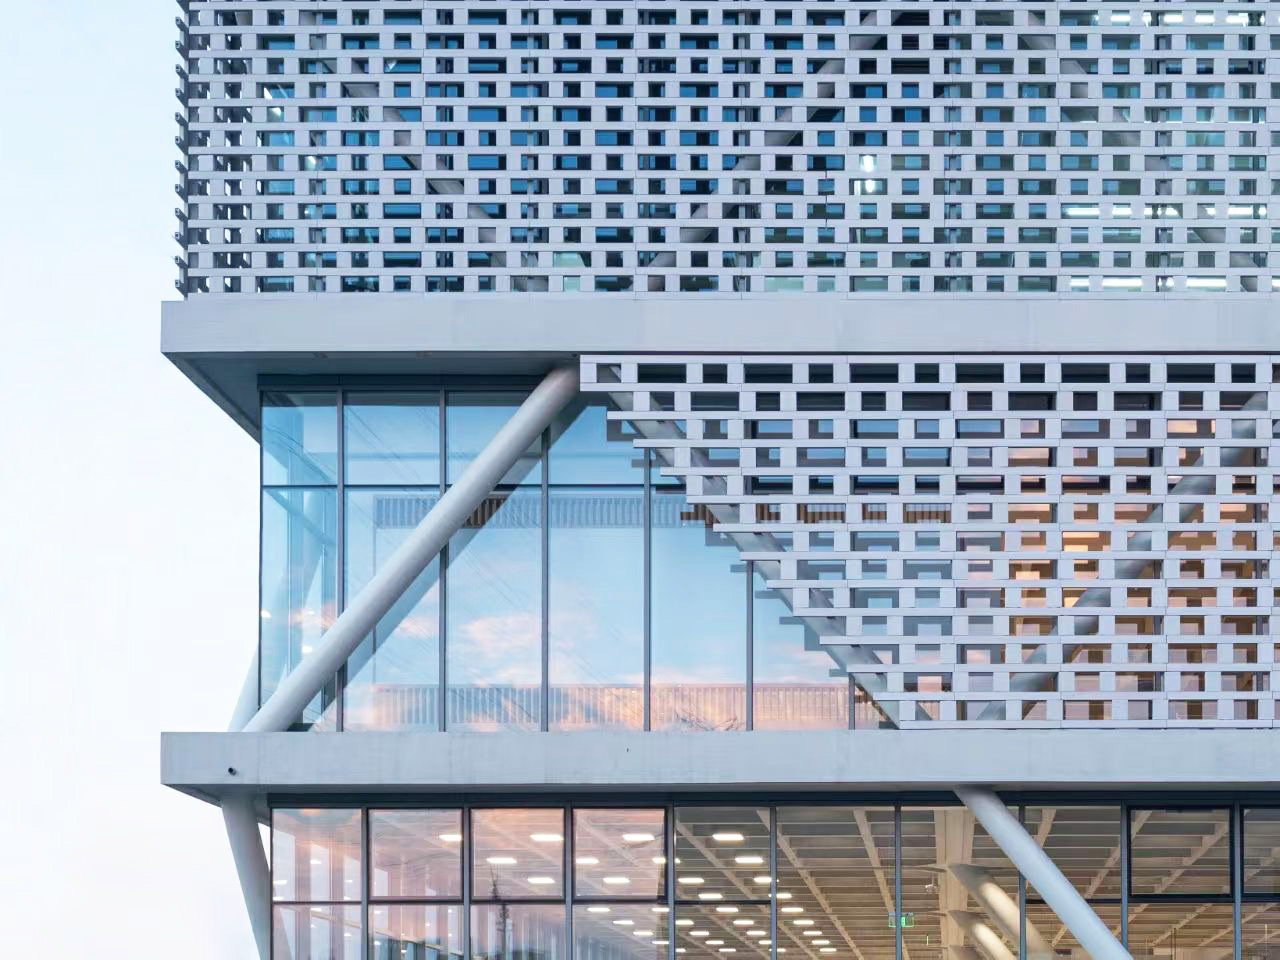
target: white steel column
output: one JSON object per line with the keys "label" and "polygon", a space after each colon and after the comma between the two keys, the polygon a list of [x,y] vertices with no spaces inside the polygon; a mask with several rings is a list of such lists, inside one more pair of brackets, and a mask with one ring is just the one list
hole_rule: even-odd
{"label": "white steel column", "polygon": [[228,726],[228,732],[240,732],[253,716],[258,707],[259,683],[259,661],[257,644],[252,655],[250,665]]}
{"label": "white steel column", "polygon": [[998,933],[985,923],[977,914],[967,911],[955,910],[950,913],[951,918],[963,929],[970,940],[989,960],[1017,960],[1016,955],[1011,952]]}
{"label": "white steel column", "polygon": [[316,694],[333,677],[358,646],[456,532],[578,391],[579,377],[577,366],[557,368],[548,374],[399,547],[331,625],[315,649],[290,672],[244,728],[246,732],[286,731]]}
{"label": "white steel column", "polygon": [[[578,391],[579,375],[576,366],[551,371],[431,510],[362,591],[355,596],[325,634],[317,649],[294,669],[256,713],[258,661],[256,652],[230,724],[232,731],[269,732],[286,730],[362,641],[501,480]],[[270,871],[251,797],[224,799],[222,812],[260,960],[270,958],[271,916],[271,890]]]}
{"label": "white steel column", "polygon": [[[970,893],[980,906],[1012,942],[1017,943],[1020,938],[1020,910],[1017,902],[1010,894],[996,883],[988,870],[968,864],[953,864],[947,868]],[[1029,919],[1026,923],[1026,957],[1030,960],[1050,960],[1055,954],[1054,949]]]}
{"label": "white steel column", "polygon": [[271,915],[271,886],[270,873],[252,798],[224,798],[221,809],[260,960],[266,960],[270,957]]}
{"label": "white steel column", "polygon": [[1088,954],[1096,960],[1131,960],[1130,955],[1034,839],[1010,812],[1004,803],[991,790],[972,786],[957,786],[954,791],[999,847],[1043,898]]}

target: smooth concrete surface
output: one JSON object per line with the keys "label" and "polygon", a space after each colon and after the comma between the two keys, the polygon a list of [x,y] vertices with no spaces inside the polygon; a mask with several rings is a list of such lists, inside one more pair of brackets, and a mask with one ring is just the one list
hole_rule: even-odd
{"label": "smooth concrete surface", "polygon": [[162,782],[172,787],[211,800],[240,791],[301,793],[610,791],[643,790],[949,790],[959,784],[984,784],[998,789],[1113,790],[1123,795],[1164,790],[1268,790],[1280,787],[1280,732],[1268,730],[1030,730],[838,731],[720,733],[596,732],[566,733],[167,733],[162,736]]}
{"label": "smooth concrete surface", "polygon": [[272,297],[204,296],[162,304],[162,351],[194,382],[248,430],[256,430],[258,376],[297,376],[486,374],[542,376],[550,367],[585,353],[923,353],[1264,352],[1280,350],[1280,296],[1188,297],[1087,295],[1074,297],[917,295],[853,298],[835,295],[694,296],[552,295],[432,296],[389,294],[358,296],[293,294]]}

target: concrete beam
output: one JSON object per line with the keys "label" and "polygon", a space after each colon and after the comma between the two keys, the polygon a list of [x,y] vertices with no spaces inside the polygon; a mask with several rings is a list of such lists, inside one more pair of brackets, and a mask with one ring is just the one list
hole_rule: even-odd
{"label": "concrete beam", "polygon": [[619,732],[527,733],[168,733],[162,740],[162,779],[168,785],[208,799],[246,787],[285,791],[448,792],[462,790],[622,790],[706,788],[732,790],[944,790],[979,779],[1001,789],[1123,789],[1128,796],[1144,789],[1278,789],[1280,766],[1256,762],[1273,751],[1275,734],[1272,730],[1107,730],[1107,749],[1099,749],[1098,730],[937,730],[830,731],[713,733]]}
{"label": "concrete beam", "polygon": [[1246,353],[1280,351],[1280,329],[1274,322],[1276,296],[1165,297],[1110,295],[962,297],[921,294],[875,297],[760,295],[629,297],[624,295],[431,297],[389,294],[363,298],[355,311],[348,297],[294,295],[287,297],[198,297],[162,304],[162,351],[201,389],[250,432],[256,434],[258,376],[437,375],[538,376],[585,353],[634,353],[779,354],[779,318],[786,317],[785,353],[799,354],[924,352],[946,355],[977,353]]}

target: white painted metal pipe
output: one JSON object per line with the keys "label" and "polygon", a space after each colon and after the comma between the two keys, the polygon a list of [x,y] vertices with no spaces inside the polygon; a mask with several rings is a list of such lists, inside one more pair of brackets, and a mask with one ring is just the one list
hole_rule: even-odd
{"label": "white painted metal pipe", "polygon": [[1016,956],[1008,947],[998,934],[975,913],[957,910],[949,912],[951,916],[981,953],[990,960],[1017,960]]}
{"label": "white painted metal pipe", "polygon": [[234,711],[228,726],[228,732],[240,732],[257,711],[259,690],[259,660],[256,644],[255,649],[251,659],[251,663],[235,706]]}
{"label": "white painted metal pipe", "polygon": [[578,391],[579,373],[576,366],[557,368],[548,374],[386,562],[333,623],[315,648],[282,682],[243,729],[247,732],[274,732],[287,730],[311,701],[456,532]]}
{"label": "white painted metal pipe", "polygon": [[1131,960],[1131,956],[1034,839],[1010,812],[1004,803],[989,789],[971,786],[957,786],[954,791],[999,847],[1050,907],[1089,955],[1096,960]]}
{"label": "white painted metal pipe", "polygon": [[[1020,938],[1021,917],[1017,901],[995,881],[988,870],[969,864],[953,864],[948,869],[970,893],[981,908],[996,924],[1008,939],[1016,943]],[[1025,956],[1031,960],[1050,960],[1055,954],[1053,947],[1028,918],[1025,925]]]}
{"label": "white painted metal pipe", "polygon": [[251,799],[235,797],[223,799],[221,809],[258,953],[260,960],[270,960],[271,903],[271,889],[270,872],[260,833],[258,819]]}

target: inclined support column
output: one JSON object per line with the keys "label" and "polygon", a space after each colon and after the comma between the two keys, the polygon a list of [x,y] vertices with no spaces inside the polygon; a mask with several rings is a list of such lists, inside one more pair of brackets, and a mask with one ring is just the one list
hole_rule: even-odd
{"label": "inclined support column", "polygon": [[[1011,942],[1018,943],[1021,924],[1019,905],[1011,895],[996,883],[988,870],[969,864],[955,864],[948,868]],[[1055,949],[1029,920],[1026,924],[1025,956],[1030,960],[1051,960],[1055,955]]]}
{"label": "inclined support column", "polygon": [[288,730],[319,691],[332,678],[360,644],[510,470],[550,424],[556,415],[578,393],[579,375],[577,367],[562,367],[551,371],[473,461],[361,591],[352,597],[312,652],[290,672],[244,728],[245,732],[276,732]]}
{"label": "inclined support column", "polygon": [[[316,650],[291,671],[257,712],[258,658],[255,653],[231,721],[231,731],[280,732],[287,730],[311,701],[461,527],[579,390],[579,372],[575,365],[553,369],[533,391],[364,588],[347,602],[347,606],[326,632]],[[260,960],[268,960],[271,950],[271,887],[270,870],[252,797],[225,798],[222,813]]]}
{"label": "inclined support column", "polygon": [[260,960],[267,960],[270,956],[271,922],[271,883],[269,867],[252,798],[246,797],[224,798],[221,808],[241,888]]}
{"label": "inclined support column", "polygon": [[955,793],[1025,878],[1037,891],[1089,955],[1096,960],[1131,960],[1131,956],[1035,840],[1009,811],[1003,801],[989,789],[973,786],[956,786]]}

